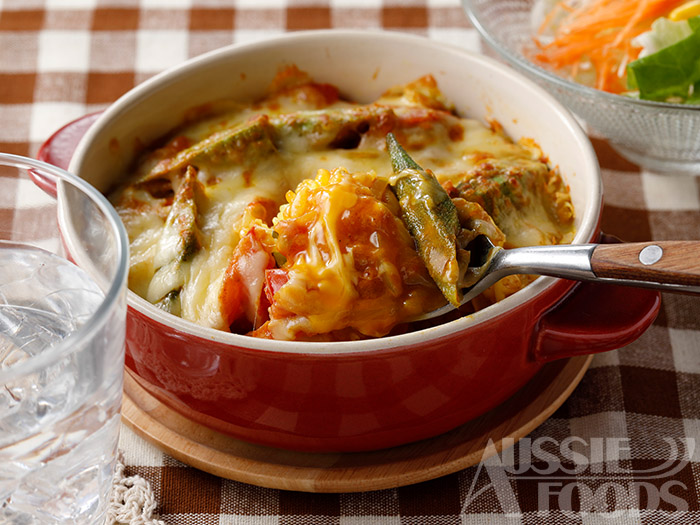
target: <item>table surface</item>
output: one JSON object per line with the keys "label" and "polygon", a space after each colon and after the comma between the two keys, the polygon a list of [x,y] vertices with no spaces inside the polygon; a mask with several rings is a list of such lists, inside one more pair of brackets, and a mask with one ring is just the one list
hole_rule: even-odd
{"label": "table surface", "polygon": [[[598,355],[573,395],[523,442],[531,447],[516,447],[514,456],[499,454],[482,464],[436,479],[405,487],[361,493],[315,494],[266,489],[216,477],[179,463],[124,427],[120,443],[127,473],[149,480],[157,501],[156,514],[167,524],[301,523],[607,523],[700,523],[700,453],[694,450],[700,435],[700,298],[665,294],[659,319],[636,342],[620,350]],[[160,71],[193,56],[232,43],[256,40],[294,30],[328,28],[389,29],[413,33],[479,51],[482,45],[457,0],[95,0],[0,0],[0,151],[35,157],[41,144],[59,127],[85,114],[101,110],[129,89]],[[592,139],[601,163],[605,194],[602,229],[627,241],[700,239],[700,194],[698,178],[647,173],[617,155],[604,141]],[[573,473],[571,460],[578,460],[579,469]]]}

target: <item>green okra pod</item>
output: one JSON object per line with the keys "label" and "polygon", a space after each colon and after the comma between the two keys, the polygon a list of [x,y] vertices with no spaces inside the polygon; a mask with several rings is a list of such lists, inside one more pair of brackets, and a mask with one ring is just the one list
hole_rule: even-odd
{"label": "green okra pod", "polygon": [[[380,106],[352,106],[346,108],[296,112],[277,116],[260,115],[251,120],[217,132],[179,152],[173,157],[159,162],[138,182],[143,183],[165,177],[178,172],[188,165],[212,164],[217,165],[228,163],[237,165],[254,164],[277,150],[295,151],[299,149],[352,149],[357,147],[365,134],[375,132],[385,133],[395,125],[397,118],[392,109]],[[299,141],[300,136],[306,140]]]}
{"label": "green okra pod", "polygon": [[391,186],[399,201],[403,220],[414,239],[419,253],[433,279],[447,300],[457,307],[460,303],[462,294],[459,285],[462,274],[458,258],[457,236],[461,229],[456,207],[445,190],[434,176],[419,166],[400,145],[392,133],[388,133],[386,140],[394,174],[390,181]]}
{"label": "green okra pod", "polygon": [[176,247],[176,260],[180,262],[188,262],[201,247],[201,235],[197,222],[197,194],[202,191],[201,184],[197,178],[197,171],[192,166],[188,166],[184,179],[174,198],[164,229],[164,236],[170,235],[175,239]]}
{"label": "green okra pod", "polygon": [[305,149],[310,148],[315,150],[326,149],[353,149],[359,146],[363,136],[367,134],[381,133],[380,137],[395,127],[398,120],[393,109],[381,106],[369,105],[327,109],[315,111],[302,111],[271,118],[275,131],[275,141],[280,149],[294,150],[299,144],[298,137],[303,137],[307,139],[300,145]]}
{"label": "green okra pod", "polygon": [[274,129],[267,115],[261,115],[242,124],[216,132],[204,139],[181,151],[171,158],[161,161],[142,178],[137,182],[141,183],[168,176],[171,172],[177,172],[190,165],[197,166],[201,161],[210,164],[219,164],[228,163],[241,164],[263,157],[276,149],[273,141]]}
{"label": "green okra pod", "polygon": [[198,211],[197,201],[204,198],[202,184],[197,178],[197,170],[191,166],[188,166],[180,186],[175,194],[170,210],[161,233],[153,263],[157,268],[147,293],[147,299],[170,311],[179,303],[179,292],[185,281],[187,265],[201,248],[202,244],[202,235],[197,223]]}

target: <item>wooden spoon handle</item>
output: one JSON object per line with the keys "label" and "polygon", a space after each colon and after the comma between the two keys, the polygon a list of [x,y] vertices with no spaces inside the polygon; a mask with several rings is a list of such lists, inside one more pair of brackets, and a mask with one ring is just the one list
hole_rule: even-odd
{"label": "wooden spoon handle", "polygon": [[596,247],[591,257],[591,266],[593,271],[598,277],[628,280],[647,281],[692,286],[700,286],[700,241],[661,241],[656,242],[609,244],[602,244]]}

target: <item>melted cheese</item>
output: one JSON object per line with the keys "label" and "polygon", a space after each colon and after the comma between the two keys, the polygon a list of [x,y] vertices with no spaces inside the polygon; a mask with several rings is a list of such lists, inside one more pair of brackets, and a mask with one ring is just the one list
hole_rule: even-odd
{"label": "melted cheese", "polygon": [[[439,292],[429,278],[413,246],[413,240],[391,206],[381,200],[381,191],[376,195],[376,177],[373,173],[351,174],[340,168],[330,172],[321,169],[315,179],[303,181],[296,190],[288,195],[288,202],[276,217],[274,229],[279,235],[279,245],[288,261],[282,266],[288,273],[288,282],[274,294],[267,330],[276,339],[294,339],[349,329],[367,336],[384,335],[397,323],[415,313],[414,302],[418,299],[438,305],[443,302]],[[298,234],[299,230],[308,233],[304,239]]]}
{"label": "melted cheese", "polygon": [[[360,194],[350,173],[386,184],[393,173],[383,140],[388,129],[398,132],[406,149],[419,165],[432,170],[442,184],[484,208],[506,237],[507,247],[568,241],[572,233],[571,209],[566,188],[542,159],[542,153],[531,143],[514,144],[498,130],[474,120],[454,115],[431,78],[391,91],[374,105],[362,106],[328,97],[328,90],[302,79],[254,104],[243,105],[228,101],[214,104],[174,132],[165,146],[148,152],[125,182],[110,195],[128,230],[131,246],[129,287],[155,304],[172,291],[177,291],[180,316],[201,325],[228,330],[227,305],[221,303],[227,271],[245,229],[242,221],[247,207],[254,202],[268,202],[274,211],[267,218],[268,228],[279,207],[295,216],[317,213],[303,254],[289,270],[289,280],[274,299],[265,336],[286,339],[351,329],[364,336],[380,336],[403,317],[418,313],[434,291],[433,282],[421,282],[423,268],[409,272],[419,285],[406,287],[406,274],[385,254],[407,239],[381,239],[379,232],[367,230],[363,250],[381,252],[383,258],[372,267],[392,303],[383,306],[363,300],[357,284],[362,283],[354,253],[345,249],[337,226],[355,205]],[[203,191],[194,197],[201,248],[185,263],[174,254],[179,241],[165,225],[173,198],[163,188],[181,178],[181,168],[168,170],[168,163],[182,150],[238,129],[244,132],[228,149],[215,145],[191,161]],[[381,116],[389,111],[392,119],[362,126],[342,128],[348,133],[336,148],[316,146],[333,124],[323,123],[325,112],[342,109],[351,111],[365,107]],[[527,179],[529,186],[510,200],[502,198],[508,184],[488,190],[469,182],[510,177]],[[246,147],[245,127],[261,114],[272,135]],[[307,209],[295,199],[285,204],[287,193],[306,194],[312,187],[318,192],[317,209]],[[279,125],[287,115],[306,111],[313,131],[306,132],[304,126],[285,128]],[[246,286],[254,293],[262,287],[261,276],[250,276]],[[375,213],[387,204],[376,201]],[[313,129],[313,117],[323,124]],[[359,303],[366,311],[358,315]],[[392,213],[399,218],[397,206]]]}

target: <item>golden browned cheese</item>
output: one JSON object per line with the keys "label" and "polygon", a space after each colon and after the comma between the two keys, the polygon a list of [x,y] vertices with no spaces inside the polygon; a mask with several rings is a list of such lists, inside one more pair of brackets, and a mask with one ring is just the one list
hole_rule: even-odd
{"label": "golden browned cheese", "polygon": [[[403,330],[402,323],[445,302],[430,277],[401,218],[400,208],[388,184],[393,170],[385,146],[385,135],[391,131],[420,165],[434,173],[457,206],[463,226],[487,235],[495,244],[508,247],[569,242],[573,236],[573,210],[565,184],[533,141],[512,142],[498,126],[458,116],[430,76],[393,88],[371,105],[341,100],[335,87],[314,82],[293,66],[282,71],[265,97],[251,105],[222,100],[192,112],[192,118],[163,140],[161,146],[147,151],[110,197],[126,225],[131,245],[129,287],[147,300],[184,319],[208,327],[275,339],[329,340],[377,337]],[[531,279],[518,277],[502,281],[473,303],[478,309],[519,290]]]}
{"label": "golden browned cheese", "polygon": [[351,174],[339,167],[332,172],[321,168],[315,178],[303,181],[294,192],[288,192],[287,201],[274,221],[273,229],[277,236],[276,247],[286,260],[282,267],[286,273],[286,282],[272,297],[268,320],[259,333],[278,339],[293,339],[321,334],[334,334],[340,330],[365,336],[383,336],[401,321],[419,315],[427,305],[440,306],[443,300],[415,249],[414,242],[399,216],[398,203],[384,180],[367,173]]}

